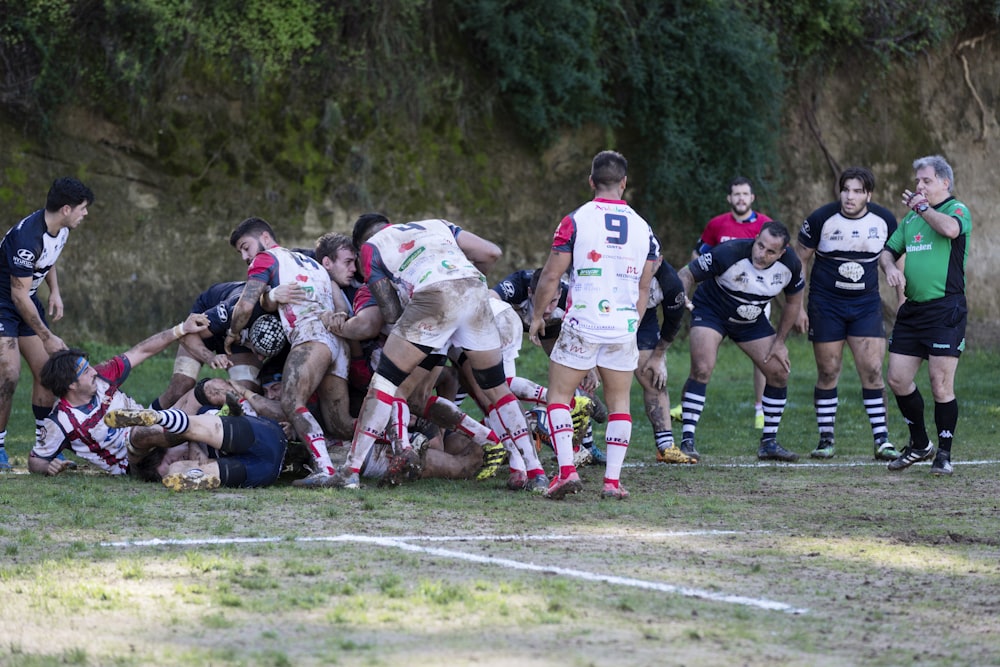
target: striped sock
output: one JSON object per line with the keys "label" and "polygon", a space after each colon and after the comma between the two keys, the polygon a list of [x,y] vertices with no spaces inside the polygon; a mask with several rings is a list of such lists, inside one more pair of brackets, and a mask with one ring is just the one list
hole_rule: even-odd
{"label": "striped sock", "polygon": [[189,416],[181,410],[175,409],[168,409],[158,412],[159,422],[166,431],[177,434],[185,432],[189,427]]}

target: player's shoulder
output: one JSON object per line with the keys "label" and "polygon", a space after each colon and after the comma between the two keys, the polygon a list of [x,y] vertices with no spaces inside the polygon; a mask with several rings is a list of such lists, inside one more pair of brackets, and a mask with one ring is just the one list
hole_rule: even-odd
{"label": "player's shoulder", "polygon": [[894,213],[885,207],[874,202],[869,202],[867,208],[869,213],[878,217],[887,222],[896,223],[897,219]]}

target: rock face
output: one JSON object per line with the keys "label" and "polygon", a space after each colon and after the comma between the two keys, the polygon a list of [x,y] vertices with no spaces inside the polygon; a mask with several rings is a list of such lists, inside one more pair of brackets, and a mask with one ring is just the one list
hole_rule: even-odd
{"label": "rock face", "polygon": [[[58,267],[67,316],[53,328],[71,344],[92,339],[126,344],[182,318],[199,292],[218,281],[242,279],[246,268],[228,243],[229,232],[242,219],[253,214],[271,221],[285,246],[308,246],[327,230],[348,233],[357,214],[380,209],[396,220],[445,217],[501,244],[506,253],[491,282],[512,270],[542,263],[557,220],[590,196],[586,180],[590,157],[605,146],[607,134],[598,127],[569,132],[543,153],[523,144],[499,119],[464,119],[464,136],[450,134],[442,123],[419,131],[432,137],[417,146],[407,145],[389,124],[357,123],[347,103],[330,102],[318,115],[319,126],[327,128],[325,144],[301,127],[270,131],[251,108],[179,86],[161,106],[155,125],[134,132],[77,108],[64,111],[45,145],[25,136],[12,122],[0,116],[0,224],[4,230],[43,204],[48,185],[58,175],[76,175],[90,185],[98,199],[85,223],[72,235]],[[780,173],[761,192],[759,206],[794,229],[811,210],[834,198],[838,170],[854,164],[869,166],[878,178],[875,200],[902,216],[899,193],[912,182],[912,159],[937,152],[945,156],[956,170],[956,195],[968,204],[975,220],[968,275],[971,320],[984,323],[1000,320],[1000,296],[988,287],[1000,278],[993,208],[1000,203],[1000,118],[1000,35],[992,35],[957,43],[880,75],[863,63],[851,63],[828,75],[807,77],[788,97]],[[666,219],[658,228],[668,260],[679,267],[694,241],[687,230],[701,223]],[[631,154],[632,163],[641,165],[642,155]]]}

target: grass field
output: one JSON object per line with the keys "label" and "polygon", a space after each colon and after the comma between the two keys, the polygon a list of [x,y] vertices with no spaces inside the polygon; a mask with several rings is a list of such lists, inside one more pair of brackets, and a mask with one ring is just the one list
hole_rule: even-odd
{"label": "grass field", "polygon": [[[985,665],[1000,664],[1000,457],[997,450],[1000,354],[982,350],[967,352],[958,369],[961,416],[954,450],[955,476],[935,479],[925,463],[893,475],[871,458],[871,439],[851,361],[841,382],[836,459],[813,464],[806,455],[816,442],[811,396],[815,373],[808,345],[800,338],[791,341],[793,372],[780,441],[806,458],[797,465],[757,463],[749,362],[730,344],[725,344],[698,432],[702,464],[682,467],[654,464],[652,436],[637,393],[633,395],[634,434],[622,480],[633,496],[623,503],[598,499],[602,469],[584,467],[585,492],[559,503],[504,490],[502,478],[484,483],[425,481],[394,489],[308,491],[292,488],[286,478],[270,489],[173,494],[163,487],[80,472],[51,479],[11,473],[0,477],[0,665]],[[160,355],[138,369],[125,387],[139,400],[151,401],[170,372],[172,358]],[[22,473],[31,438],[26,382],[21,382],[8,449]],[[671,394],[677,396],[689,366],[683,341],[668,353]],[[544,359],[526,344],[521,374],[544,380]],[[905,427],[890,403],[890,428],[894,441],[905,444]],[[924,371],[920,387],[929,398]]]}

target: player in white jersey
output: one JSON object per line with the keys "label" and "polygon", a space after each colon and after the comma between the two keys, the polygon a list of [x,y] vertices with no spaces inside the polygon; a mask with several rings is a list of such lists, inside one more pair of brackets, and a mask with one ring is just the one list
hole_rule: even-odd
{"label": "player in white jersey", "polygon": [[191,315],[181,324],[153,335],[125,352],[94,367],[90,365],[84,351],[73,349],[57,351],[43,366],[40,376],[41,383],[59,399],[50,414],[42,423],[37,441],[28,460],[30,473],[57,475],[68,467],[69,461],[57,458],[63,449],[70,449],[74,454],[113,475],[129,473],[129,463],[138,450],[180,443],[179,439],[169,443],[159,428],[116,429],[108,427],[102,419],[110,409],[135,409],[143,407],[119,389],[133,367],[161,351],[184,335],[204,330],[208,325],[208,318],[199,313]]}
{"label": "player in white jersey", "polygon": [[316,488],[327,486],[335,472],[328,452],[323,429],[307,407],[308,398],[318,390],[324,420],[333,437],[347,438],[352,431],[347,382],[349,353],[346,343],[329,332],[319,314],[332,309],[349,313],[349,307],[340,289],[332,284],[326,270],[313,259],[280,246],[270,225],[260,218],[252,217],[241,222],[231,234],[230,242],[249,266],[246,286],[232,313],[230,331],[226,338],[227,353],[247,325],[254,306],[268,289],[292,282],[298,283],[306,295],[305,299],[280,304],[279,313],[291,347],[283,371],[282,408],[314,458],[315,468],[313,474],[292,483],[297,486]]}
{"label": "player in white jersey", "polygon": [[543,311],[559,289],[560,277],[571,269],[569,295],[561,331],[550,356],[548,392],[548,425],[560,468],[545,495],[558,500],[583,488],[573,460],[573,425],[569,406],[578,385],[590,369],[596,366],[604,385],[604,394],[609,413],[606,431],[607,459],[602,497],[625,499],[629,493],[619,484],[620,472],[631,435],[630,390],[638,358],[636,333],[648,301],[649,287],[659,247],[648,224],[622,199],[627,183],[627,160],[616,151],[603,151],[594,157],[589,180],[595,198],[563,219],[555,232],[551,251],[534,293],[534,314],[528,331],[533,343],[540,344],[539,335],[544,329]]}
{"label": "player in white jersey", "polygon": [[[394,325],[383,347],[378,367],[362,406],[354,436],[350,461],[351,474],[342,474],[341,484],[352,489],[359,485],[358,474],[371,446],[389,421],[400,386],[432,351],[454,345],[465,349],[478,384],[490,401],[490,410],[497,412],[499,424],[521,452],[534,451],[522,411],[507,385],[500,348],[501,342],[491,309],[484,275],[499,256],[499,248],[444,220],[429,220],[394,225],[381,214],[372,213],[361,216],[355,223],[353,237],[361,255],[360,268],[386,322]],[[528,477],[540,484],[546,478],[540,466],[528,471]]]}

